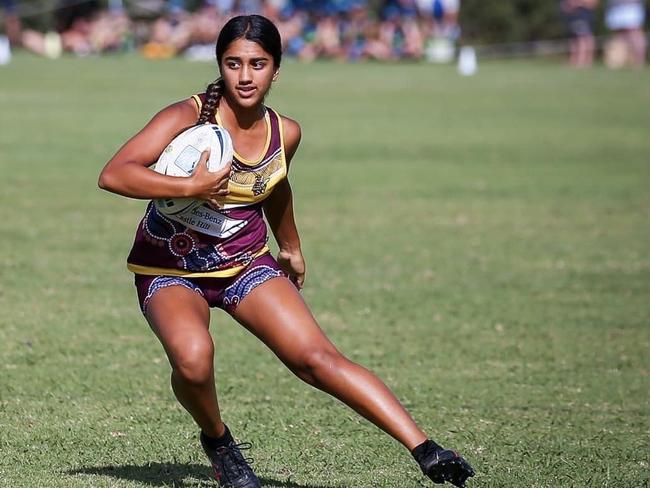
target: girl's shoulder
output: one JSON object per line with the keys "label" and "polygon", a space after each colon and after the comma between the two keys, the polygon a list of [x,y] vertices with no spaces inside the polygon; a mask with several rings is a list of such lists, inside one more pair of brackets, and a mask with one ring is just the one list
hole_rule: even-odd
{"label": "girl's shoulder", "polygon": [[194,102],[190,99],[186,99],[172,103],[158,111],[149,122],[145,128],[165,131],[176,134],[181,130],[190,126],[196,122],[198,115]]}
{"label": "girl's shoulder", "polygon": [[188,98],[170,104],[162,109],[159,113],[169,117],[176,117],[189,120],[198,118],[197,105],[193,99],[194,98]]}
{"label": "girl's shoulder", "polygon": [[301,140],[301,128],[298,122],[291,118],[281,114],[280,114],[272,109],[271,110],[277,114],[281,125],[284,145],[286,150],[289,155],[293,155],[295,152]]}

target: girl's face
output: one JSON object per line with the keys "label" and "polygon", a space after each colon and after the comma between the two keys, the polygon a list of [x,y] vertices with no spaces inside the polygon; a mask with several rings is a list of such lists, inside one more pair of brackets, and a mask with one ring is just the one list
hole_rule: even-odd
{"label": "girl's face", "polygon": [[275,67],[272,56],[257,43],[243,38],[239,38],[230,43],[222,57],[220,69],[225,88],[225,94],[229,100],[244,108],[251,108],[262,103],[273,82],[278,76],[279,68]]}

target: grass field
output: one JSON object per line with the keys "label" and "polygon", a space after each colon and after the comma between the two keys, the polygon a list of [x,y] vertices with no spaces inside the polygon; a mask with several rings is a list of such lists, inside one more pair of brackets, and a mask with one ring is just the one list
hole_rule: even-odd
{"label": "grass field", "polygon": [[[506,62],[483,64],[477,77],[462,80],[452,68],[425,65],[329,64],[303,65],[287,62],[268,103],[303,123],[303,144],[292,168],[297,218],[309,267],[305,295],[326,332],[347,355],[380,374],[434,438],[463,452],[478,471],[470,487],[648,487],[650,483],[650,255],[650,85],[647,72],[572,71],[561,65]],[[211,66],[180,61],[149,63],[134,57],[48,61],[20,55],[0,71],[0,209],[0,487],[212,487],[193,423],[172,398],[165,354],[139,314],[131,277],[123,264],[145,203],[103,193],[95,187],[98,172],[117,147],[161,106],[201,90],[215,72]],[[336,401],[298,382],[264,347],[218,310],[213,316],[217,378],[225,418],[238,436],[254,443],[252,458],[265,486],[291,488],[403,488],[427,486],[406,450]]]}

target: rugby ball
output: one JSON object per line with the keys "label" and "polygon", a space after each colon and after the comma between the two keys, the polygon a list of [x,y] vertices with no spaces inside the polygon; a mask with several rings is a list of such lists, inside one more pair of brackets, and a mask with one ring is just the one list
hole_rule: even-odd
{"label": "rugby ball", "polygon": [[[178,177],[189,177],[194,173],[203,151],[210,148],[210,156],[207,162],[208,171],[215,172],[219,170],[232,160],[234,155],[232,140],[229,134],[223,127],[212,124],[206,124],[189,128],[176,136],[164,150],[152,169],[158,173]],[[153,200],[157,210],[166,215],[176,215],[201,205],[203,201],[192,198],[165,198]]]}

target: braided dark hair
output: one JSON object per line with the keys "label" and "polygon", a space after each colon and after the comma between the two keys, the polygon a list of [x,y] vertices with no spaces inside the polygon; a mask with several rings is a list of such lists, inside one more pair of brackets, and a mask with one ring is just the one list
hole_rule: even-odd
{"label": "braided dark hair", "polygon": [[202,105],[198,120],[197,125],[208,123],[215,112],[223,92],[223,84],[224,86],[223,79],[219,78],[208,85],[206,91],[205,99]]}
{"label": "braided dark hair", "polygon": [[[268,19],[261,15],[242,15],[231,18],[223,27],[219,34],[216,46],[216,59],[220,67],[223,55],[231,43],[240,38],[255,42],[261,46],[264,50],[272,56],[275,68],[279,68],[281,62],[282,52],[281,38],[277,27]],[[207,86],[205,99],[196,125],[204,124],[208,122],[215,112],[224,89],[223,79],[219,78]]]}

